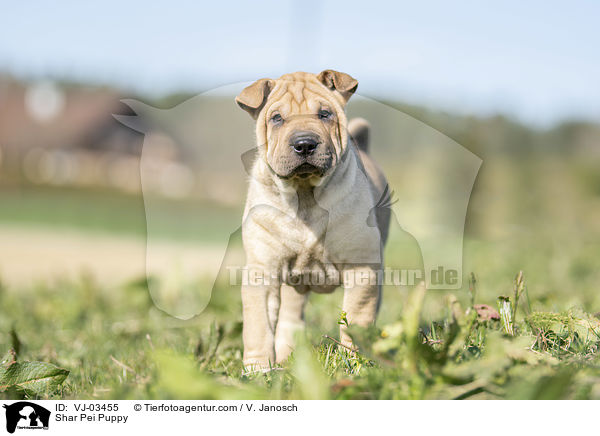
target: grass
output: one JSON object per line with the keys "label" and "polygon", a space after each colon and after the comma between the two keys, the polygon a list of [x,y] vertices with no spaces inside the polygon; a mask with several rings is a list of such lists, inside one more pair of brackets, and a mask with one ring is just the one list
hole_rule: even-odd
{"label": "grass", "polygon": [[[337,338],[342,294],[311,295],[306,315],[308,327],[290,361],[268,374],[244,375],[242,370],[241,309],[239,290],[217,287],[206,310],[190,321],[179,321],[159,311],[150,300],[145,278],[135,278],[120,286],[107,286],[103,279],[82,275],[77,279],[42,280],[31,286],[0,285],[0,357],[0,398],[144,398],[215,399],[248,398],[417,399],[600,399],[599,323],[600,243],[600,198],[576,172],[570,179],[562,166],[554,169],[542,161],[543,171],[527,166],[526,178],[513,177],[503,162],[487,162],[470,205],[464,249],[464,271],[475,271],[476,278],[454,293],[387,287],[376,328],[352,331],[360,351],[354,355],[327,337]],[[1,190],[0,223],[40,225],[145,236],[142,198],[120,196],[102,192],[54,191],[39,187]],[[166,203],[156,229],[172,240],[193,237],[194,244],[209,241],[215,227],[237,228],[224,218],[237,220],[240,215],[228,210],[212,209]],[[26,368],[26,362],[46,362],[69,371],[68,377],[55,386],[43,385],[37,390],[1,389],[7,366],[15,360]],[[421,268],[417,243],[405,235],[388,243],[387,259],[410,268]],[[208,220],[198,227],[198,210]]]}
{"label": "grass", "polygon": [[0,304],[4,314],[22,314],[18,317],[4,316],[0,319],[0,352],[13,348],[17,362],[37,361],[48,362],[71,371],[65,381],[51,390],[34,391],[10,390],[0,394],[4,398],[128,398],[221,399],[244,398],[269,399],[294,398],[369,399],[451,399],[484,398],[552,399],[557,398],[600,398],[599,319],[576,308],[558,313],[529,310],[526,282],[521,275],[495,308],[478,304],[478,285],[473,276],[463,304],[451,294],[427,295],[440,304],[439,317],[429,322],[423,319],[426,292],[421,286],[404,293],[388,289],[384,322],[377,327],[351,330],[360,351],[354,354],[334,342],[339,316],[339,295],[314,297],[307,313],[309,327],[289,361],[268,374],[243,375],[241,363],[241,317],[239,296],[225,289],[215,291],[210,305],[200,316],[188,321],[176,320],[158,311],[151,302],[143,280],[134,281],[117,289],[107,290],[85,275],[74,281],[42,282],[28,289],[0,290]]}

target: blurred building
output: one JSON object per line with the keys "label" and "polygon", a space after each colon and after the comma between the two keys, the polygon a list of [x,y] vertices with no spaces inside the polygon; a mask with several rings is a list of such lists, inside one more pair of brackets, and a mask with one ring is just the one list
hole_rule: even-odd
{"label": "blurred building", "polygon": [[[144,136],[113,119],[113,113],[127,113],[130,109],[120,102],[115,91],[107,88],[53,83],[49,81],[23,83],[6,76],[0,76],[0,183],[7,185],[27,183],[65,186],[110,188],[128,192],[140,192],[140,159]],[[173,141],[153,141],[153,149],[150,158],[158,180],[164,179],[165,183],[151,184],[158,192],[167,196],[179,197],[193,194],[193,181],[189,181],[192,173],[179,149]],[[174,185],[173,180],[183,180],[184,187]]]}

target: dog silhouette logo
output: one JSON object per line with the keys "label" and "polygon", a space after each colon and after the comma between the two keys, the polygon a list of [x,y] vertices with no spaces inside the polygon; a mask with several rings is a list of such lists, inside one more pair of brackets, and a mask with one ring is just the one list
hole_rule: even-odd
{"label": "dog silhouette logo", "polygon": [[[139,165],[146,222],[146,274],[148,289],[157,308],[184,321],[198,315],[210,304],[215,286],[203,286],[205,279],[232,288],[240,284],[235,271],[243,271],[246,260],[239,252],[242,244],[241,231],[242,211],[234,212],[246,197],[248,175],[253,180],[252,167],[267,145],[250,142],[256,130],[233,102],[217,109],[216,102],[224,95],[236,95],[249,83],[237,83],[207,91],[167,109],[160,109],[132,99],[121,100],[129,109],[126,115],[112,114],[117,121],[144,135]],[[349,107],[350,117],[366,115],[377,133],[387,141],[383,149],[392,178],[388,189],[371,210],[355,211],[355,216],[364,216],[364,220],[355,229],[355,233],[372,233],[376,239],[375,211],[385,208],[392,210],[391,228],[398,237],[391,239],[400,252],[399,240],[418,251],[411,265],[424,265],[418,280],[424,280],[427,289],[461,289],[463,278],[463,238],[470,198],[482,161],[477,155],[434,128],[391,106],[355,94]],[[165,197],[190,198],[196,206],[185,213],[198,213],[189,220],[195,223],[207,222],[210,230],[210,252],[200,253],[180,247],[166,258],[164,240]],[[337,213],[330,204],[319,205],[326,232],[322,244],[326,249],[334,248],[337,240],[329,227],[329,218]],[[352,259],[344,259],[345,263],[380,263],[379,253],[369,254],[365,251]],[[214,217],[218,205],[229,205],[227,217],[236,216],[240,220],[220,218],[216,221],[202,221],[203,216]],[[398,273],[411,269],[402,260],[392,261],[391,257],[384,266]],[[296,219],[263,203],[254,212],[274,213],[282,219]],[[196,224],[186,228],[183,221],[179,232],[193,240],[202,227]],[[358,179],[365,170],[357,163]]]}
{"label": "dog silhouette logo", "polygon": [[9,433],[14,433],[16,429],[48,429],[51,412],[45,408],[34,403],[24,401],[2,406],[6,409],[6,428]]}

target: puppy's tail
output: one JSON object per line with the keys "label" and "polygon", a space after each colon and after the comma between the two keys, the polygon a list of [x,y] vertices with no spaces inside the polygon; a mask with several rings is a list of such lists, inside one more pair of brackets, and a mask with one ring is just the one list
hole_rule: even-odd
{"label": "puppy's tail", "polygon": [[366,119],[360,118],[354,118],[349,121],[348,126],[348,131],[352,139],[358,148],[364,152],[368,152],[369,146],[370,125]]}

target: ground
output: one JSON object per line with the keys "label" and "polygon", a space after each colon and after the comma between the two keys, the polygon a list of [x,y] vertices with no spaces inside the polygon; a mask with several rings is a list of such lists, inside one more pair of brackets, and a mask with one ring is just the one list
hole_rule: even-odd
{"label": "ground", "polygon": [[0,320],[0,339],[5,351],[14,350],[4,358],[0,381],[12,363],[45,362],[70,371],[65,379],[63,372],[52,372],[57,383],[35,384],[35,377],[24,378],[0,394],[4,398],[98,399],[121,398],[201,398],[205,399],[266,398],[414,399],[427,398],[600,398],[600,361],[597,350],[600,339],[600,320],[574,307],[560,312],[541,312],[543,298],[532,298],[528,278],[520,289],[509,275],[504,280],[507,299],[483,307],[477,303],[490,300],[477,281],[471,284],[471,289],[457,296],[437,291],[386,289],[378,326],[369,330],[354,330],[354,336],[359,347],[357,354],[336,345],[338,323],[345,320],[340,308],[341,294],[312,296],[307,312],[308,330],[290,361],[266,374],[244,374],[241,362],[241,307],[239,295],[216,289],[209,307],[196,319],[181,321],[161,312],[151,303],[144,276],[120,286],[103,286],[84,273],[77,278],[46,280],[16,289],[1,288],[0,304],[5,315]]}
{"label": "ground", "polygon": [[[307,329],[290,361],[266,374],[244,374],[242,366],[241,307],[239,292],[216,286],[208,307],[198,316],[188,321],[178,320],[158,310],[149,296],[144,268],[145,233],[143,207],[140,197],[119,197],[112,194],[41,188],[0,190],[0,357],[0,398],[104,399],[115,398],[187,398],[210,399],[251,398],[420,399],[485,398],[600,398],[599,320],[600,246],[600,196],[589,188],[589,183],[569,167],[546,168],[531,176],[538,163],[512,174],[509,163],[488,164],[470,204],[464,247],[465,286],[457,291],[422,291],[419,287],[386,288],[376,327],[352,332],[360,351],[353,353],[337,345],[338,322],[344,322],[340,293],[311,296],[307,310]],[[187,243],[210,261],[211,234],[208,230],[191,240],[180,237],[198,224],[169,203],[164,208],[177,222],[163,222],[165,253]],[[239,217],[231,210],[212,208],[204,229],[234,228]],[[414,242],[393,234],[386,252],[388,260],[399,262],[415,249]],[[212,282],[197,283],[200,290],[211,289]],[[119,220],[112,219],[114,210],[119,210]],[[523,282],[514,283],[521,270]]]}

